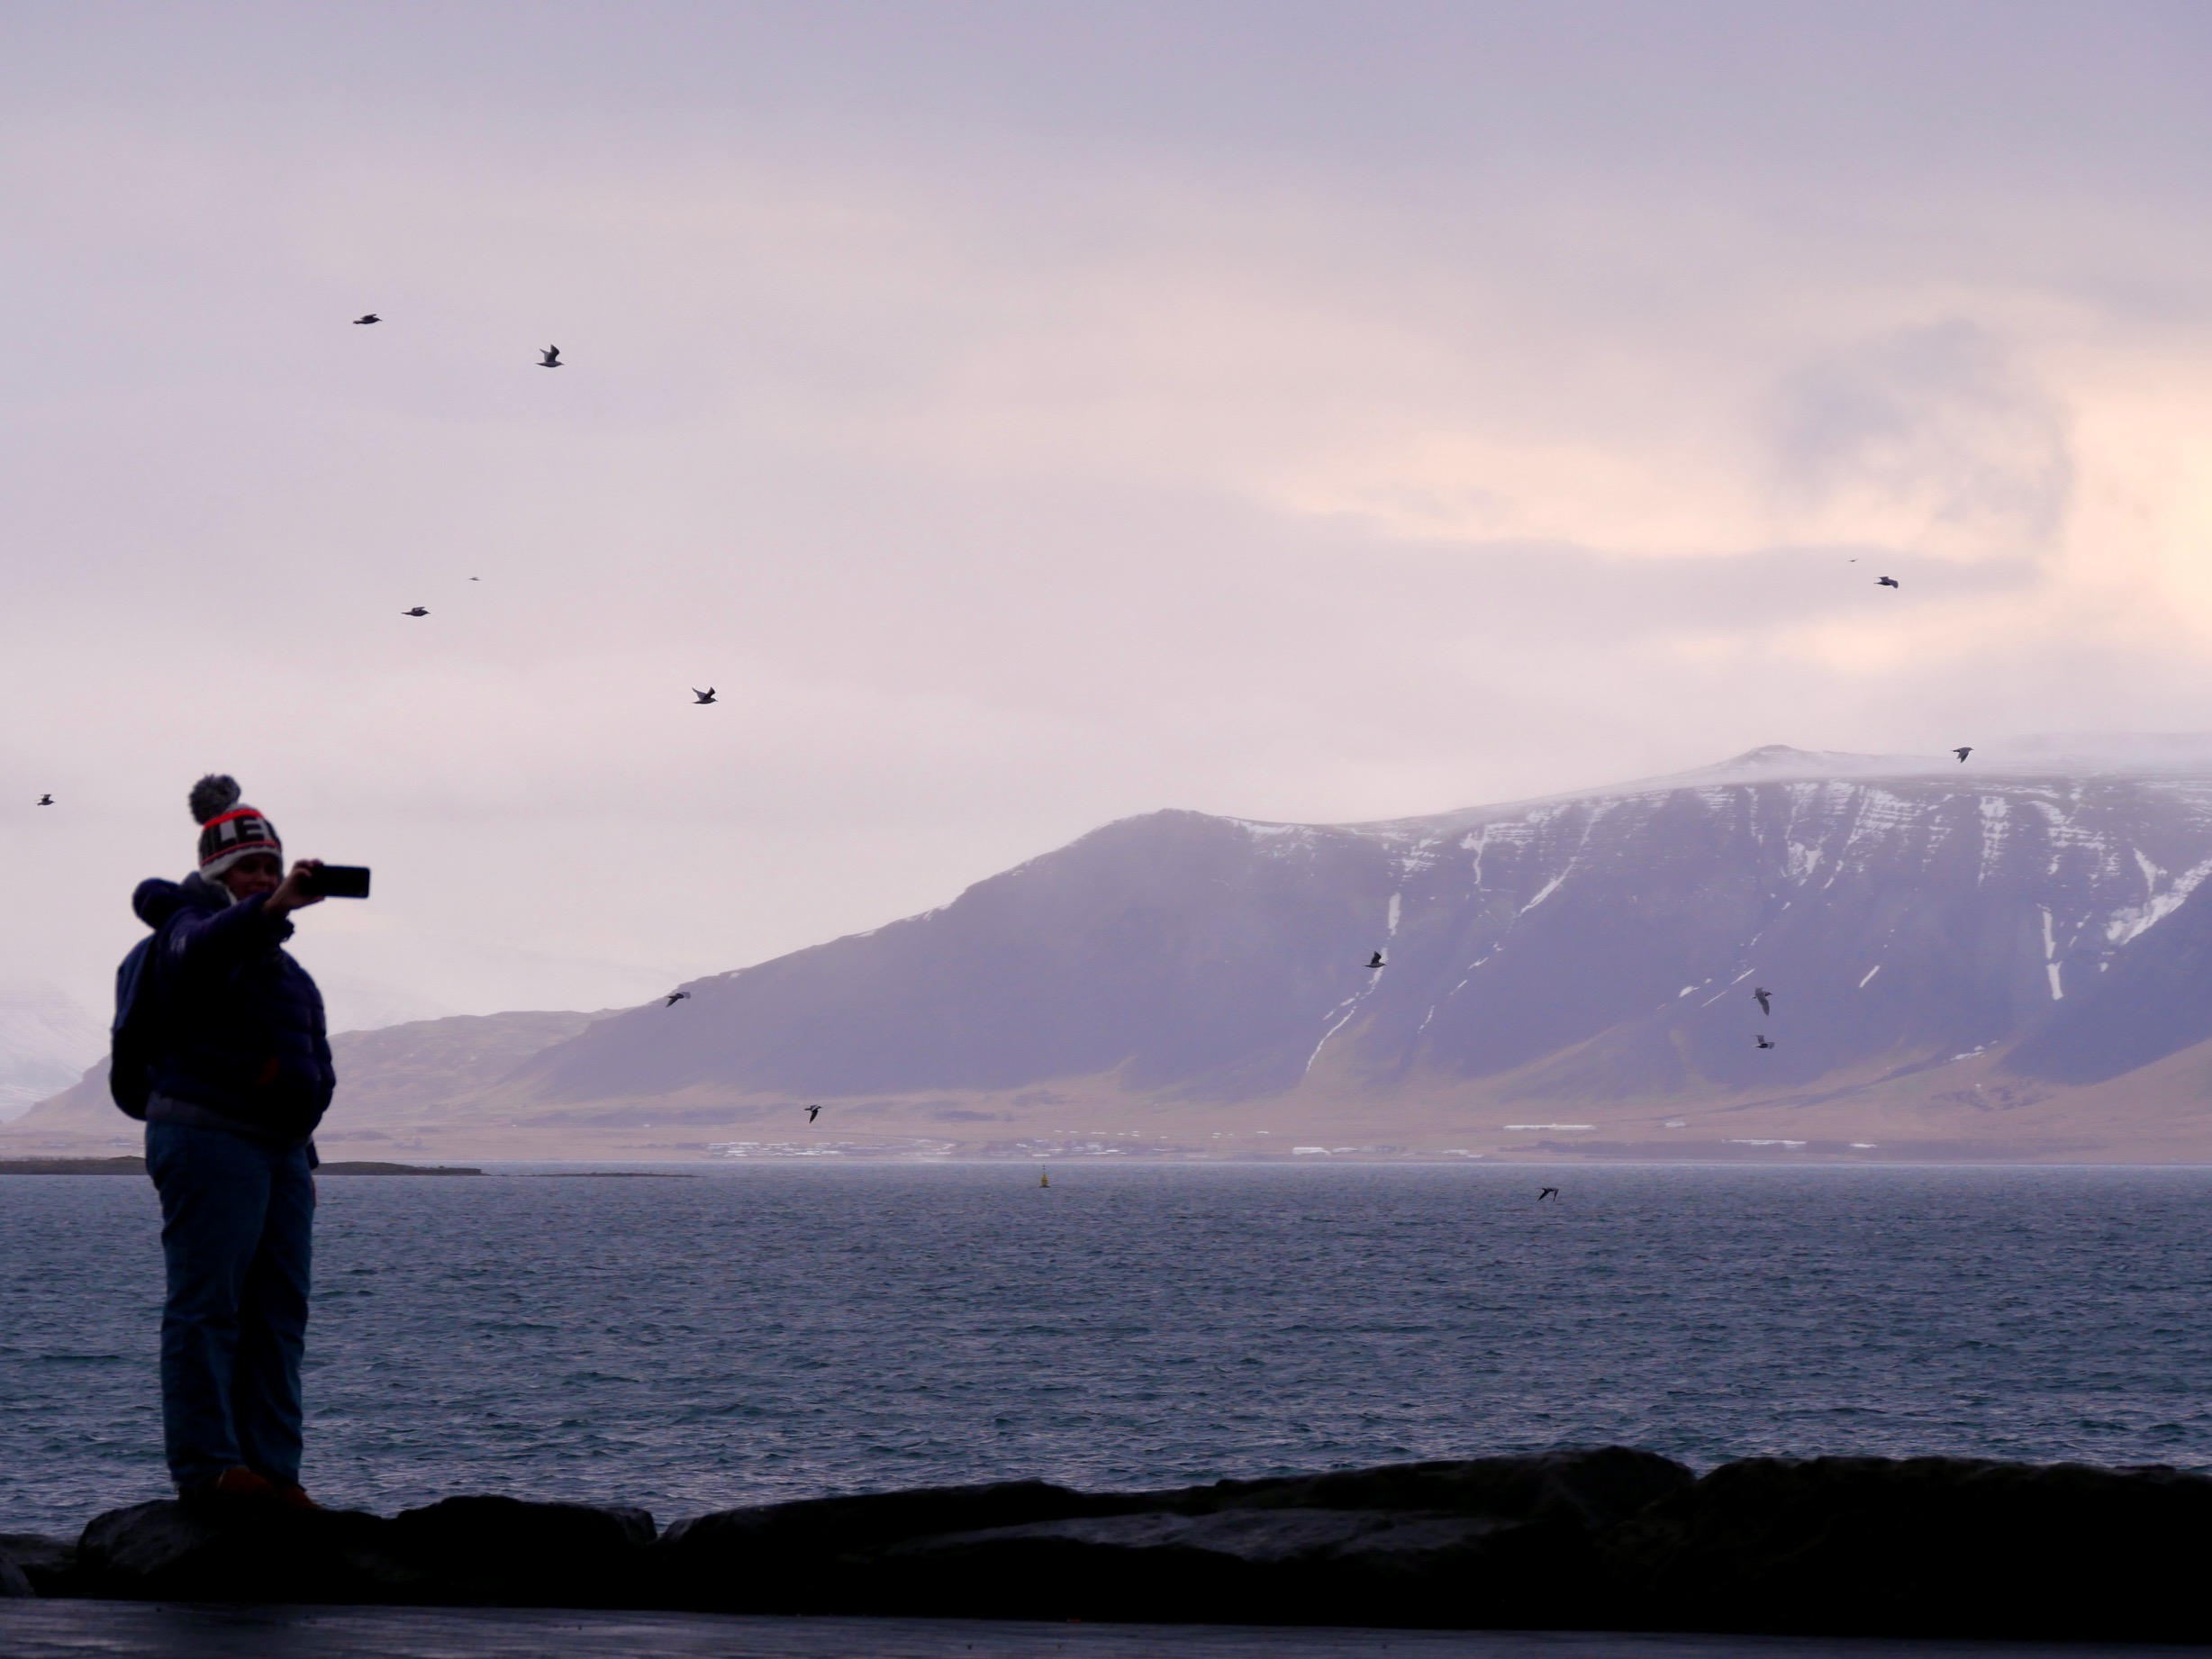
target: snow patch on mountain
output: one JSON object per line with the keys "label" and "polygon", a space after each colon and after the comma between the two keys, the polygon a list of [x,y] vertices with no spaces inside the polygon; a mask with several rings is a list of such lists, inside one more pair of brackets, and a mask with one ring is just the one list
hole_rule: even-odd
{"label": "snow patch on mountain", "polygon": [[[2122,946],[2133,940],[2180,906],[2212,871],[2212,859],[2204,860],[2173,880],[2164,893],[2156,893],[2143,905],[2128,907],[2114,913],[2106,922],[2105,934],[2109,944]],[[2153,886],[2156,879],[2148,873],[2154,868],[2138,851],[2135,857],[2146,866],[2146,883]]]}

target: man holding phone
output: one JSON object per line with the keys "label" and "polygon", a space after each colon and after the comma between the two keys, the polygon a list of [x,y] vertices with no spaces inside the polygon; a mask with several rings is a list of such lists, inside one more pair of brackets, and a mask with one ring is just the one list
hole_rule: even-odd
{"label": "man holding phone", "polygon": [[300,1373],[308,1310],[315,1155],[311,1138],[331,1101],[335,1082],[320,991],[283,946],[294,932],[292,913],[322,901],[320,860],[302,860],[285,872],[280,839],[266,815],[241,802],[234,779],[211,774],[193,788],[189,802],[201,830],[198,870],[180,883],[150,879],[132,896],[135,912],[157,932],[150,960],[159,1038],[145,1108],[148,1169],[161,1199],[167,1288],[160,1341],[165,1456],[179,1493],[188,1500],[248,1499],[313,1508],[299,1483],[303,1417]]}

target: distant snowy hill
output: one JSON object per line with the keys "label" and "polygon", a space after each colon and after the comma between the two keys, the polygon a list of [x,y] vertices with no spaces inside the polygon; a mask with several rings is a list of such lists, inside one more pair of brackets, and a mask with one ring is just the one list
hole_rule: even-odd
{"label": "distant snowy hill", "polygon": [[[578,1101],[712,1089],[839,1095],[914,1090],[989,1091],[1112,1072],[1129,1088],[1222,1101],[1293,1091],[1318,1069],[1365,1088],[1516,1074],[1518,1095],[1566,1101],[1797,1087],[1868,1064],[1900,1065],[2005,1043],[2070,994],[2079,998],[2212,875],[2212,777],[1979,773],[1949,762],[1865,760],[1767,748],[1707,772],[1564,798],[1369,826],[1268,825],[1173,811],[1122,821],[973,888],[943,910],[690,986],[692,1002],[618,1015],[529,1062],[517,1080],[546,1100]],[[1774,993],[1771,1019],[1751,1001],[1757,984]]]}
{"label": "distant snowy hill", "polygon": [[0,982],[0,1123],[19,1117],[38,1101],[75,1082],[85,1067],[106,1048],[106,1022],[55,986],[44,983]]}

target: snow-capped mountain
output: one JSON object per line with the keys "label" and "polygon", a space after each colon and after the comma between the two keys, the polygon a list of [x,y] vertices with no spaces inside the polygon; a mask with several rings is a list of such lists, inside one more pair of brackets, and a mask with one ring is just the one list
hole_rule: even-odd
{"label": "snow-capped mountain", "polygon": [[1703,772],[1573,795],[1374,825],[1275,825],[1169,811],[1117,823],[974,887],[942,910],[700,983],[675,1018],[658,1005],[608,1020],[528,1063],[515,1081],[548,1101],[712,1091],[851,1096],[914,1091],[998,1091],[1111,1073],[1123,1087],[1203,1101],[1279,1095],[1322,1077],[1359,1090],[1509,1076],[1519,1097],[1661,1099],[1800,1087],[1869,1067],[1888,1070],[2003,1045],[2069,998],[2081,999],[2212,874],[2212,765],[2197,773],[2051,772],[2015,762],[1985,773],[1951,760],[1827,756],[1769,748]]}
{"label": "snow-capped mountain", "polygon": [[[343,1044],[340,1092],[323,1141],[352,1156],[393,1146],[449,1156],[684,1156],[815,1151],[1255,1153],[2212,1159],[2212,741],[2181,739],[2024,740],[1957,759],[1758,750],[1696,773],[1390,823],[1301,826],[1166,811],[1118,822],[977,884],[941,909],[688,985],[691,998],[598,1017],[537,1015],[400,1026]],[[113,1128],[92,1081],[8,1133],[89,1136]]]}

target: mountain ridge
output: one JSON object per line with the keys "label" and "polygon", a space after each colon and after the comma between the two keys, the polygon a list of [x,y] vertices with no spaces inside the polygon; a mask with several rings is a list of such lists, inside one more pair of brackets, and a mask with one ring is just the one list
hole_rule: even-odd
{"label": "mountain ridge", "polygon": [[1768,746],[1691,773],[1418,818],[1332,825],[1286,824],[1171,810],[1122,819],[975,884],[942,907],[684,985],[689,999],[603,1014],[502,1051],[511,1066],[392,1081],[413,1027],[386,1028],[387,1059],[360,1048],[371,1074],[342,1085],[330,1133],[393,1134],[402,1116],[439,1156],[530,1156],[527,1148],[624,1147],[649,1156],[903,1150],[1018,1155],[1076,1144],[1185,1155],[1274,1153],[1286,1138],[1315,1156],[1684,1155],[2211,1157],[2212,911],[2212,740],[2179,733],[2148,744],[2155,765],[2064,771],[2026,739],[1987,772],[1948,757],[1845,757]]}

